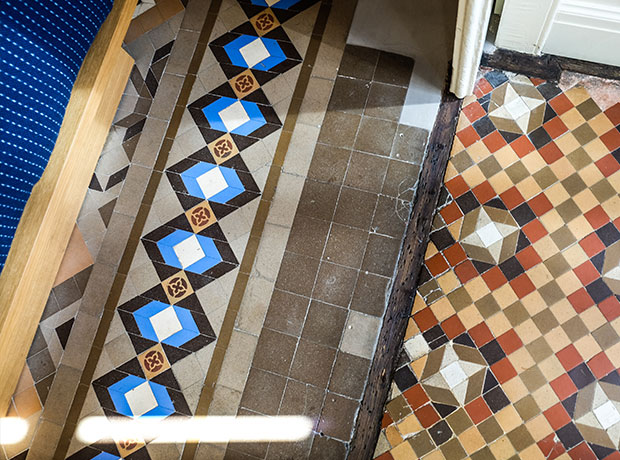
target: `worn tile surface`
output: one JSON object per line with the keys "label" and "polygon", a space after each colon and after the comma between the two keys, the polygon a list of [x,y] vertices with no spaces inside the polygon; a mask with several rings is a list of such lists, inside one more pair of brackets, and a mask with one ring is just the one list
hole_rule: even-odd
{"label": "worn tile surface", "polygon": [[620,292],[616,276],[620,235],[620,106],[615,85],[572,75],[561,87],[535,78],[483,69],[473,97],[465,99],[416,298],[382,425],[375,457],[383,459],[538,458],[609,459],[620,456],[619,373]]}

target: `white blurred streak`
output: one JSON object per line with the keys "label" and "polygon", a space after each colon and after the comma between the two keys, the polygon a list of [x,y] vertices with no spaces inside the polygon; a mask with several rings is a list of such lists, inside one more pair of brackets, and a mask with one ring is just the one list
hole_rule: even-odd
{"label": "white blurred streak", "polygon": [[28,431],[28,423],[24,419],[17,417],[7,417],[5,418],[0,418],[0,445],[5,445],[16,444],[20,442],[25,438]]}
{"label": "white blurred streak", "polygon": [[79,440],[87,444],[132,439],[142,439],[156,443],[207,442],[212,443],[245,442],[292,442],[308,438],[312,431],[313,422],[310,418],[301,416],[280,416],[276,417],[256,416],[209,416],[192,418],[178,417],[169,417],[164,419],[159,417],[144,417],[135,419],[98,417],[87,417],[79,423],[76,434]]}

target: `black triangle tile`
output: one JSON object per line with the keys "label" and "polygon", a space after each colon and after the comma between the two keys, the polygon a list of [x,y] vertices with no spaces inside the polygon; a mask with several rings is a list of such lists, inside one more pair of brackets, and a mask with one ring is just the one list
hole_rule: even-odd
{"label": "black triangle tile", "polygon": [[114,209],[116,204],[117,198],[115,198],[103,206],[98,209],[99,213],[103,221],[106,228],[108,227]]}

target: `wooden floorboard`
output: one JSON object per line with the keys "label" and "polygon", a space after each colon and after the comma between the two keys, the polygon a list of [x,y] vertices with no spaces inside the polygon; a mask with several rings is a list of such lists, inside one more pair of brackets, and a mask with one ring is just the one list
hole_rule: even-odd
{"label": "wooden floorboard", "polygon": [[453,142],[462,101],[445,89],[436,123],[430,136],[409,223],[399,259],[397,272],[388,303],[385,318],[379,335],[377,349],[370,369],[369,378],[355,426],[354,436],[349,448],[348,459],[371,459],[379,436],[384,409],[412,306],[436,208]]}

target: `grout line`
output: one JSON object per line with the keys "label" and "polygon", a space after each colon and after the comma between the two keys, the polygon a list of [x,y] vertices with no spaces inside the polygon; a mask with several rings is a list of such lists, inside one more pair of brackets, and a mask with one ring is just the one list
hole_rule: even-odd
{"label": "grout line", "polygon": [[[96,364],[99,360],[108,331],[126,279],[125,271],[129,269],[139,242],[151,206],[144,201],[152,201],[163,174],[162,173],[172,146],[172,142],[179,127],[182,113],[187,104],[195,76],[188,71],[188,74],[184,82],[173,110],[172,116],[159,151],[156,162],[143,197],[143,201],[131,231],[128,243],[125,249],[110,293],[106,302],[101,320],[87,360],[87,364],[82,373],[77,392],[70,407],[60,439],[53,458],[65,459],[68,450],[96,368]],[[215,22],[216,16],[221,4],[222,0],[212,0],[199,37],[198,44],[204,35],[210,34]],[[200,65],[202,58],[200,52],[203,48],[197,44],[194,50],[189,69],[193,69]]]}
{"label": "grout line", "polygon": [[[238,312],[247,287],[251,270],[255,261],[259,243],[263,233],[268,215],[289,146],[300,108],[310,80],[312,70],[317,58],[322,36],[324,31],[331,7],[331,2],[322,2],[315,22],[313,31],[302,66],[284,124],[281,130],[280,136],[252,227],[247,247],[240,265],[240,271],[234,286],[233,290],[215,348],[222,351],[213,355],[195,413],[196,416],[208,414],[210,405],[213,400],[216,385],[223,363],[226,351],[229,346]],[[196,454],[198,443],[186,443],[182,456],[182,460],[192,460]]]}

